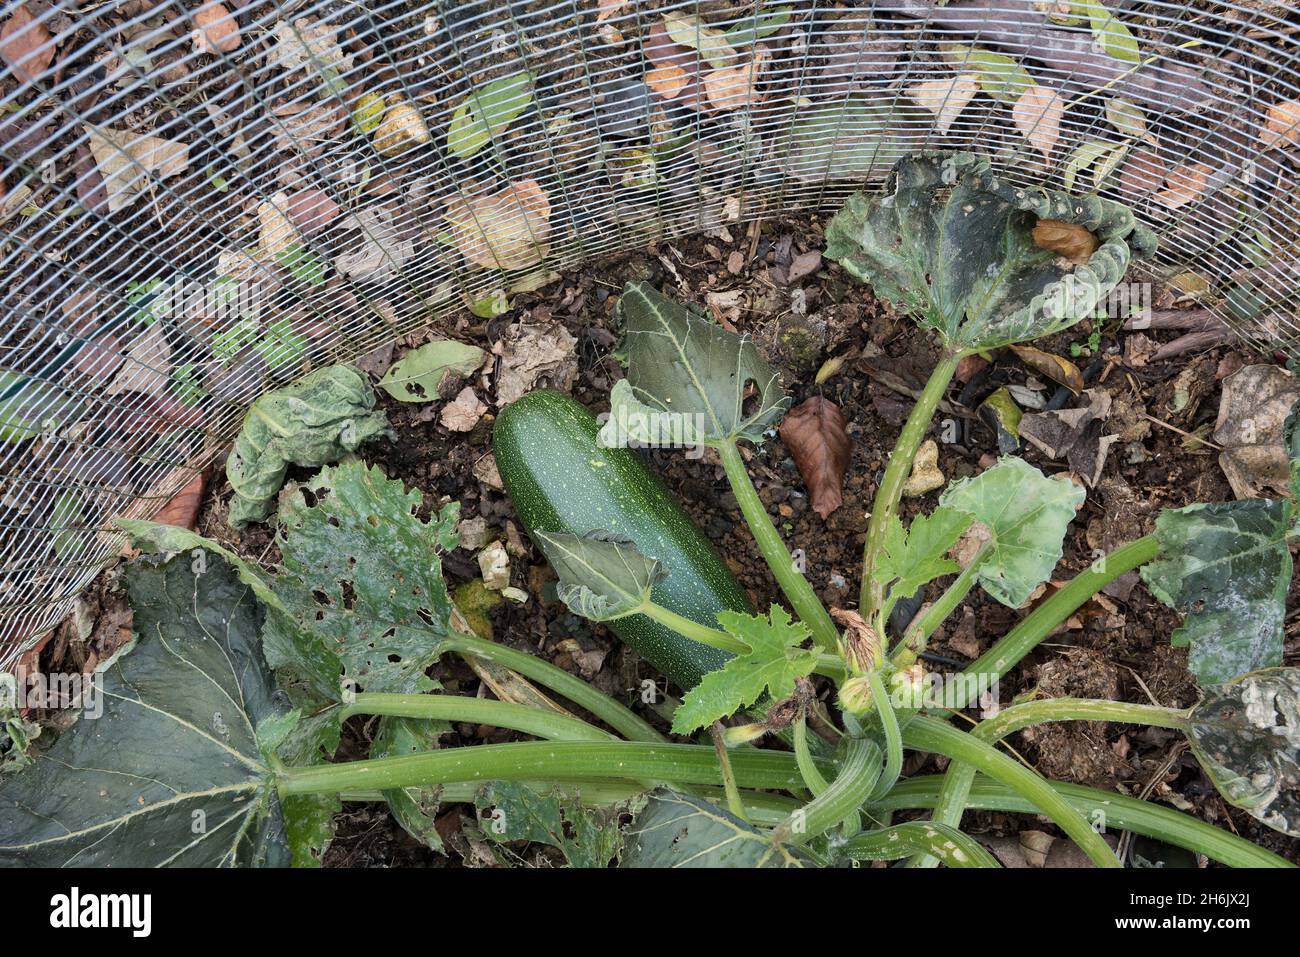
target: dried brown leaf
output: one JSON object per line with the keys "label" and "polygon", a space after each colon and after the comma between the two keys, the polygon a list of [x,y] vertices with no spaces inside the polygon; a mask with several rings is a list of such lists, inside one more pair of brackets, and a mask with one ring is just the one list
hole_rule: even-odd
{"label": "dried brown leaf", "polygon": [[238,23],[222,3],[207,3],[194,13],[195,28],[190,37],[197,53],[229,53],[239,48],[242,41]]}
{"label": "dried brown leaf", "polygon": [[656,94],[666,99],[672,99],[678,96],[693,79],[683,68],[669,65],[655,68],[646,73],[645,78],[646,85]]}
{"label": "dried brown leaf", "polygon": [[1166,179],[1167,188],[1155,194],[1155,200],[1169,209],[1177,209],[1201,198],[1208,186],[1209,178],[1213,171],[1212,167],[1205,163],[1184,164],[1169,172]]}
{"label": "dried brown leaf", "polygon": [[1261,148],[1266,150],[1285,145],[1300,145],[1300,100],[1290,100],[1275,104],[1269,108],[1260,136]]}
{"label": "dried brown leaf", "polygon": [[950,79],[938,79],[921,82],[907,89],[906,94],[914,102],[936,115],[936,128],[945,135],[979,89],[979,75],[974,73],[962,73]]}
{"label": "dried brown leaf", "polygon": [[288,196],[288,215],[293,224],[303,236],[309,237],[317,234],[335,220],[339,214],[339,205],[322,190],[313,187],[296,191]]}
{"label": "dried brown leaf", "polygon": [[36,20],[24,5],[18,5],[0,30],[0,56],[20,83],[30,82],[48,70],[55,56],[55,45],[51,34],[43,22]]}
{"label": "dried brown leaf", "polygon": [[446,215],[455,245],[468,262],[485,268],[524,269],[540,264],[548,249],[546,242],[550,234],[550,204],[546,191],[532,178],[509,184],[500,191],[468,201],[457,196],[446,203]]}
{"label": "dried brown leaf", "polygon": [[1083,226],[1050,219],[1041,219],[1035,225],[1031,234],[1035,244],[1041,248],[1054,252],[1078,266],[1086,264],[1099,245],[1099,239]]}
{"label": "dried brown leaf", "polygon": [[756,46],[753,58],[747,62],[726,69],[714,70],[705,75],[703,83],[709,105],[714,109],[722,111],[736,110],[750,106],[758,101],[759,97],[756,87],[767,58],[766,49]]}
{"label": "dried brown leaf", "polygon": [[810,492],[813,508],[824,520],[842,504],[843,477],[850,458],[851,444],[842,412],[837,405],[821,396],[814,396],[792,409],[786,416],[779,429],[780,437],[789,450]]}
{"label": "dried brown leaf", "polygon": [[1018,98],[1012,108],[1013,119],[1017,128],[1033,147],[1046,157],[1050,157],[1060,137],[1060,129],[1066,106],[1065,101],[1059,92],[1043,86],[1034,86],[1024,91]]}
{"label": "dried brown leaf", "polygon": [[1124,192],[1134,195],[1143,195],[1161,188],[1167,174],[1167,168],[1156,152],[1151,149],[1139,149],[1129,153],[1121,169],[1119,180],[1119,188]]}
{"label": "dried brown leaf", "polygon": [[89,148],[104,182],[109,210],[115,212],[125,208],[135,201],[149,182],[148,174],[152,173],[162,178],[178,175],[186,170],[189,164],[189,147],[181,142],[125,130],[90,126],[86,126]]}
{"label": "dried brown leaf", "polygon": [[198,473],[178,492],[171,498],[152,519],[157,522],[192,529],[196,527],[197,520],[210,472],[205,470]]}
{"label": "dried brown leaf", "polygon": [[487,406],[478,398],[472,387],[467,386],[450,402],[443,407],[440,413],[440,423],[451,432],[468,432],[472,430],[487,410]]}
{"label": "dried brown leaf", "polygon": [[1073,362],[1060,356],[1028,346],[1012,344],[1011,349],[1020,360],[1041,374],[1064,386],[1077,396],[1082,392],[1085,385],[1081,372]]}

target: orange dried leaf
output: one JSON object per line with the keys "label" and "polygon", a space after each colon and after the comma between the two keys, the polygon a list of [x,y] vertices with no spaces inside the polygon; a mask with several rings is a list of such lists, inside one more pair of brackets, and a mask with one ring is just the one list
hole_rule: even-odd
{"label": "orange dried leaf", "polygon": [[1017,99],[1012,109],[1013,119],[1017,128],[1026,138],[1032,147],[1047,157],[1051,155],[1059,139],[1061,122],[1065,112],[1065,100],[1057,91],[1041,86],[1034,86],[1024,91]]}
{"label": "orange dried leaf", "polygon": [[1166,179],[1167,188],[1156,194],[1155,200],[1170,209],[1177,209],[1197,200],[1206,192],[1210,176],[1214,170],[1208,164],[1198,163],[1183,165],[1169,172]]}
{"label": "orange dried leaf", "polygon": [[229,53],[239,48],[242,41],[238,23],[225,6],[219,3],[207,3],[194,13],[195,28],[192,32],[191,39],[197,53],[209,53],[214,52]]}
{"label": "orange dried leaf", "polygon": [[550,233],[550,205],[547,194],[534,179],[526,179],[509,185],[498,192],[468,201],[458,196],[446,203],[446,215],[455,245],[468,262],[485,268],[522,269],[539,265],[548,249],[546,242]]}
{"label": "orange dried leaf", "polygon": [[692,77],[680,67],[670,65],[656,68],[646,73],[645,81],[650,90],[666,99],[672,99],[678,96],[691,81]]}
{"label": "orange dried leaf", "polygon": [[979,75],[972,73],[964,73],[950,79],[939,79],[921,82],[907,89],[907,97],[936,116],[936,128],[945,135],[979,89]]}
{"label": "orange dried leaf", "polygon": [[1266,150],[1284,145],[1300,145],[1300,100],[1290,100],[1275,104],[1269,108],[1261,134],[1261,148]]}
{"label": "orange dried leaf", "polygon": [[189,529],[195,528],[209,474],[206,470],[196,475],[162,507],[154,517],[154,521]]}
{"label": "orange dried leaf", "polygon": [[823,397],[814,396],[788,412],[779,429],[779,435],[791,454],[810,492],[813,508],[824,520],[842,504],[843,477],[850,458],[851,443],[847,434],[845,420],[838,406]]}
{"label": "orange dried leaf", "polygon": [[51,34],[44,24],[31,15],[24,5],[18,5],[0,30],[0,55],[19,82],[29,82],[44,73],[51,66],[55,53],[55,45]]}
{"label": "orange dried leaf", "polygon": [[736,67],[712,71],[705,75],[703,83],[708,102],[713,109],[724,111],[744,108],[756,102],[759,98],[755,87],[766,59],[766,51],[757,47],[753,59]]}
{"label": "orange dried leaf", "polygon": [[1161,188],[1167,174],[1167,168],[1156,152],[1147,148],[1130,152],[1120,172],[1119,181],[1119,190],[1132,195],[1143,195]]}
{"label": "orange dried leaf", "polygon": [[1066,387],[1076,395],[1080,394],[1085,386],[1082,374],[1076,365],[1063,357],[1027,346],[1011,345],[1011,350],[1023,362],[1039,373]]}
{"label": "orange dried leaf", "polygon": [[1037,222],[1032,231],[1033,242],[1039,247],[1060,255],[1076,265],[1086,264],[1099,245],[1099,239],[1083,226],[1050,219],[1042,219]]}

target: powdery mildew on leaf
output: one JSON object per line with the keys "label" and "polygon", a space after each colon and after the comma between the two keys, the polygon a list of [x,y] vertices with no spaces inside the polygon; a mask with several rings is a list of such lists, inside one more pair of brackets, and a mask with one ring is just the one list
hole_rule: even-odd
{"label": "powdery mildew on leaf", "polygon": [[565,533],[538,531],[535,537],[559,579],[557,595],[574,613],[594,621],[606,621],[636,612],[650,599],[651,588],[666,575],[659,562],[642,555],[628,538],[597,530],[582,536]]}
{"label": "powdery mildew on leaf", "polygon": [[726,811],[693,797],[664,789],[653,792],[646,806],[625,833],[626,846],[620,866],[640,868],[690,868],[694,867],[767,868],[804,867],[809,863],[798,850],[774,843],[768,836]]}

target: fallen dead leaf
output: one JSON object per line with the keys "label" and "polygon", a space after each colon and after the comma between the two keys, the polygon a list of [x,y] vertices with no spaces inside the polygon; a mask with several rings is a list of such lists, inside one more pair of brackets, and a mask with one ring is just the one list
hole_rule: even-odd
{"label": "fallen dead leaf", "polygon": [[345,228],[357,230],[359,237],[358,246],[335,258],[335,267],[341,275],[371,280],[385,278],[395,273],[415,255],[414,238],[403,238],[394,224],[392,211],[382,206],[369,206],[348,216],[343,222]]}
{"label": "fallen dead leaf", "polygon": [[494,345],[493,351],[498,357],[496,380],[497,407],[508,405],[542,383],[567,393],[577,375],[576,338],[559,322],[545,325],[517,323],[508,330],[507,336]]}
{"label": "fallen dead leaf", "polygon": [[149,172],[165,178],[180,174],[189,167],[189,147],[183,143],[158,137],[105,127],[87,126],[88,144],[104,183],[109,210],[116,212],[129,206],[136,200],[150,181]]}
{"label": "fallen dead leaf", "polygon": [[692,76],[679,66],[670,65],[655,68],[645,73],[645,84],[656,94],[666,99],[672,99],[678,96],[691,82]]}
{"label": "fallen dead leaf", "polygon": [[499,491],[504,490],[503,482],[493,453],[488,453],[476,461],[472,470],[474,477],[483,484]]}
{"label": "fallen dead leaf", "polygon": [[25,4],[19,4],[0,30],[0,55],[18,81],[24,83],[30,82],[45,73],[49,68],[56,52],[52,35],[43,22],[37,20],[27,9]]}
{"label": "fallen dead leaf", "polygon": [[1074,363],[1060,356],[1028,346],[1012,345],[1011,350],[1019,359],[1036,371],[1067,388],[1077,396],[1083,391],[1085,385],[1082,374]]}
{"label": "fallen dead leaf", "polygon": [[1133,195],[1143,195],[1161,188],[1167,175],[1167,168],[1156,152],[1150,149],[1139,149],[1129,153],[1121,169],[1119,176],[1119,189]]}
{"label": "fallen dead leaf", "polygon": [[753,105],[760,99],[756,87],[767,59],[767,51],[761,47],[755,47],[753,56],[749,61],[730,68],[711,71],[705,75],[703,82],[708,103],[714,110],[725,111],[740,109]]}
{"label": "fallen dead leaf", "polygon": [[1056,253],[1076,265],[1085,265],[1100,244],[1098,238],[1083,226],[1050,219],[1041,219],[1035,225],[1032,231],[1033,242],[1039,247]]}
{"label": "fallen dead leaf", "polygon": [[1166,189],[1155,194],[1154,199],[1166,208],[1177,209],[1199,199],[1207,190],[1209,178],[1213,171],[1212,166],[1202,163],[1179,166],[1168,173],[1166,179]]}
{"label": "fallen dead leaf", "polygon": [[1049,158],[1059,140],[1061,123],[1066,107],[1064,98],[1055,90],[1042,86],[1035,86],[1027,89],[1019,96],[1012,108],[1013,122],[1032,147]]}
{"label": "fallen dead leaf", "polygon": [[172,398],[169,389],[172,351],[162,322],[156,322],[133,339],[124,352],[125,360],[105,389],[104,394],[110,396],[136,392],[170,402]]}
{"label": "fallen dead leaf", "polygon": [[381,123],[373,134],[373,143],[376,151],[387,157],[393,157],[430,141],[431,136],[419,111],[408,102],[401,100],[389,107]]}
{"label": "fallen dead leaf", "polygon": [[192,529],[196,527],[197,519],[210,472],[205,470],[198,473],[158,511],[153,520],[157,522]]}
{"label": "fallen dead leaf", "polygon": [[95,380],[108,380],[125,360],[120,342],[115,336],[105,333],[87,343],[78,351],[73,360],[73,368],[79,373]]}
{"label": "fallen dead leaf", "polygon": [[1261,133],[1261,149],[1267,150],[1284,145],[1300,145],[1300,100],[1291,100],[1278,103],[1269,107]]}
{"label": "fallen dead leaf", "polygon": [[1081,478],[1086,487],[1097,487],[1111,447],[1120,438],[1119,434],[1103,435],[1109,418],[1112,402],[1109,392],[1101,389],[1093,389],[1082,393],[1086,404],[1080,407],[1026,414],[1021,418],[1019,434],[1051,459],[1065,458],[1072,472]]}
{"label": "fallen dead leaf", "polygon": [[494,541],[482,550],[477,556],[477,560],[484,585],[491,590],[500,591],[509,585],[510,577],[510,562],[505,546],[499,541]]}
{"label": "fallen dead leaf", "polygon": [[289,219],[302,235],[308,237],[315,236],[336,219],[339,213],[339,205],[322,190],[313,187],[296,191],[288,196],[287,210]]}
{"label": "fallen dead leaf", "polygon": [[353,57],[345,53],[336,40],[338,27],[315,19],[303,17],[290,22],[279,21],[274,32],[276,43],[270,58],[272,64],[285,71],[306,70],[314,75],[331,73],[346,76],[351,69]]}
{"label": "fallen dead leaf", "polygon": [[979,75],[972,73],[962,73],[950,79],[938,79],[921,82],[907,89],[905,94],[914,102],[936,115],[936,126],[941,134],[946,134],[952,125],[979,90]]}
{"label": "fallen dead leaf", "polygon": [[301,246],[303,241],[289,216],[290,204],[288,194],[280,191],[258,206],[259,232],[259,247],[266,256],[274,258],[286,250]]}
{"label": "fallen dead leaf", "polygon": [[229,53],[239,48],[242,41],[238,23],[222,3],[207,3],[193,14],[195,25],[191,39],[197,53]]}
{"label": "fallen dead leaf", "polygon": [[851,444],[842,412],[836,404],[821,396],[813,396],[790,411],[780,425],[779,434],[795,462],[810,492],[812,507],[824,520],[842,504],[843,477],[850,458]]}
{"label": "fallen dead leaf", "polygon": [[532,178],[509,184],[500,191],[468,201],[458,197],[448,201],[445,210],[455,246],[469,263],[487,268],[524,269],[540,264],[548,250],[546,242],[550,234],[550,204],[545,190]]}
{"label": "fallen dead leaf", "polygon": [[1283,444],[1283,427],[1287,416],[1300,394],[1300,382],[1283,368],[1270,364],[1257,364],[1244,367],[1224,380],[1221,401],[1212,440],[1223,449],[1219,457],[1219,463],[1238,499],[1262,497],[1267,489],[1286,494],[1289,488],[1289,460]]}
{"label": "fallen dead leaf", "polygon": [[927,439],[919,448],[914,458],[911,473],[903,486],[902,495],[906,497],[918,497],[942,487],[946,481],[945,477],[938,467],[938,445],[933,439]]}
{"label": "fallen dead leaf", "polygon": [[487,406],[479,400],[472,387],[467,386],[450,402],[441,409],[439,422],[451,432],[468,432],[472,430],[487,410]]}

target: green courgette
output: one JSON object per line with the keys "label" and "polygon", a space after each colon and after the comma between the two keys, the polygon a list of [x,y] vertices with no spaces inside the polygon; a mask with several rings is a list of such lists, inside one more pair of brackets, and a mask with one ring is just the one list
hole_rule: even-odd
{"label": "green courgette", "polygon": [[[600,447],[597,443],[598,420],[572,397],[541,389],[524,396],[501,411],[494,428],[493,443],[498,470],[519,517],[531,536],[539,531],[584,534],[598,528],[628,537],[643,553],[661,562],[668,575],[653,588],[652,599],[658,604],[699,623],[717,628],[717,612],[725,610],[753,613],[746,594],[702,532],[633,449]],[[685,690],[694,686],[703,675],[722,666],[730,655],[684,637],[641,614],[608,622],[614,632],[653,666]]]}

